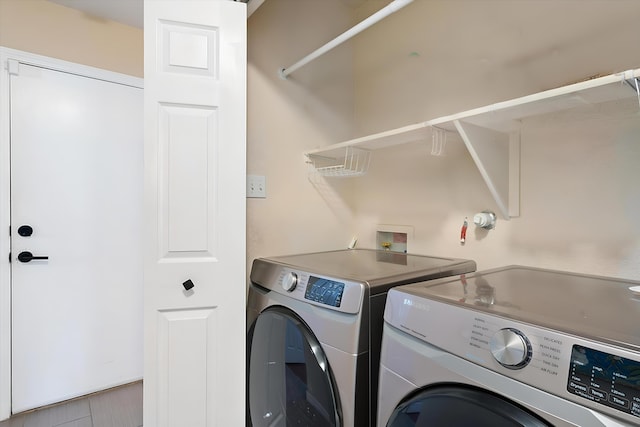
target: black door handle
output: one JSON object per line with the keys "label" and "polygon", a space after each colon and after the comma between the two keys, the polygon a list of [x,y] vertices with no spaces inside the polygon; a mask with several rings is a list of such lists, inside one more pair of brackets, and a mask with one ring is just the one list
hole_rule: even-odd
{"label": "black door handle", "polygon": [[31,252],[25,251],[24,251],[19,254],[18,255],[18,260],[21,262],[26,263],[31,261],[32,260],[47,260],[49,256],[34,256]]}

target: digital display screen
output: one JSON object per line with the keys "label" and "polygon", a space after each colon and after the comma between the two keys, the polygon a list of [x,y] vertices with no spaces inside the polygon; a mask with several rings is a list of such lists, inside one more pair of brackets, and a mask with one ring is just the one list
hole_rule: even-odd
{"label": "digital display screen", "polygon": [[325,304],[336,307],[340,307],[343,295],[345,285],[343,283],[326,279],[310,276],[305,293],[305,299]]}
{"label": "digital display screen", "polygon": [[577,345],[573,345],[567,390],[571,393],[640,418],[640,362],[602,352]]}

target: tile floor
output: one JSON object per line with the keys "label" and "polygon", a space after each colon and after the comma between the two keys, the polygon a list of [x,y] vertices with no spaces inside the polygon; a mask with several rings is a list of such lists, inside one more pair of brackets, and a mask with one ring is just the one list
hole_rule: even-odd
{"label": "tile floor", "polygon": [[0,423],[0,427],[141,427],[143,421],[142,417],[143,413],[142,382],[137,382],[109,390],[41,409],[17,415]]}

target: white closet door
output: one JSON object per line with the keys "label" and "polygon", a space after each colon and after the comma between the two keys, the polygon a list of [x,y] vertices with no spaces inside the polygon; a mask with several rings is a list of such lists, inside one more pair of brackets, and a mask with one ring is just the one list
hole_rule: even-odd
{"label": "white closet door", "polygon": [[221,0],[191,1],[147,0],[145,4],[145,338],[144,426],[242,426],[245,414],[245,297],[246,293],[245,212],[246,4]]}

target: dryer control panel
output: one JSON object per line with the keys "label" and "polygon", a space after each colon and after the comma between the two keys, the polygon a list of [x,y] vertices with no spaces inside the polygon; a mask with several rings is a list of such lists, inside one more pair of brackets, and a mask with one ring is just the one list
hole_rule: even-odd
{"label": "dryer control panel", "polygon": [[591,401],[640,417],[640,362],[597,350],[581,345],[573,345],[571,354],[569,375],[567,383],[567,391]]}

